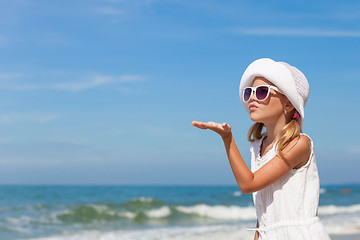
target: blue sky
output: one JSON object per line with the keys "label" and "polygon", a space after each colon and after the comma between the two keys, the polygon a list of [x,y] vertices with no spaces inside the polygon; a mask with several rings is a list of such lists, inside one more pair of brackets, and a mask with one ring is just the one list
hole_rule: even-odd
{"label": "blue sky", "polygon": [[313,139],[322,184],[359,183],[360,147],[358,122],[360,118],[358,84],[360,77],[360,1],[257,1],[111,0],[37,1],[15,0],[0,2],[0,184],[235,184],[221,138],[214,133],[197,129],[191,126],[191,120],[227,122],[231,125],[239,148],[249,164],[249,144],[245,138],[251,122],[238,97],[238,88],[241,75],[251,62],[262,57],[288,62],[304,72],[310,84],[310,96],[305,111],[304,131]]}

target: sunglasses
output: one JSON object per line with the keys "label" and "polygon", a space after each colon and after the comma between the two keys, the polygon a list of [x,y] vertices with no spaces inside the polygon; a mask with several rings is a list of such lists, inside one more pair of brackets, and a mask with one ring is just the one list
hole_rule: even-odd
{"label": "sunglasses", "polygon": [[248,102],[253,92],[255,92],[255,96],[256,100],[261,101],[263,101],[267,99],[269,95],[271,89],[273,89],[278,92],[282,94],[283,94],[281,90],[274,86],[268,85],[260,85],[262,86],[252,87],[246,87],[243,91],[243,100],[244,102]]}

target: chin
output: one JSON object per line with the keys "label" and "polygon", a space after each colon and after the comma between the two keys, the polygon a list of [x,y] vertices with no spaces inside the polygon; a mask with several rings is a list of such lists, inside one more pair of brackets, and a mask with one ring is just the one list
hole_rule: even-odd
{"label": "chin", "polygon": [[250,117],[253,122],[261,122],[261,119],[263,119],[254,112],[251,112],[250,115]]}

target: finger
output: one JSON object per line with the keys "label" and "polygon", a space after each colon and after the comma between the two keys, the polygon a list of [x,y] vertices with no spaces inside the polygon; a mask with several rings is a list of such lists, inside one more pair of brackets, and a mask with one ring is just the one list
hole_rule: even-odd
{"label": "finger", "polygon": [[199,128],[203,129],[207,129],[208,127],[206,123],[202,122],[193,121],[192,125]]}
{"label": "finger", "polygon": [[199,122],[196,121],[192,121],[192,125],[194,126]]}
{"label": "finger", "polygon": [[192,121],[192,125],[194,126],[197,125],[201,125],[203,122],[196,121]]}

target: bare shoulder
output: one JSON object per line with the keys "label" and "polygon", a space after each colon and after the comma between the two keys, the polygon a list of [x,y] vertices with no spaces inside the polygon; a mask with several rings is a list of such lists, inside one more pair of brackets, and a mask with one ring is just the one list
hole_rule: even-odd
{"label": "bare shoulder", "polygon": [[311,148],[311,140],[308,136],[304,135],[300,135],[300,136],[292,140],[284,150],[284,154],[287,160],[291,162],[295,169],[304,166],[307,162],[309,160],[312,149]]}

